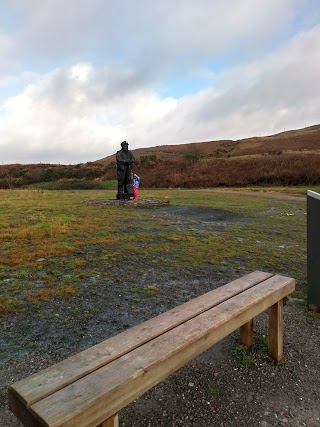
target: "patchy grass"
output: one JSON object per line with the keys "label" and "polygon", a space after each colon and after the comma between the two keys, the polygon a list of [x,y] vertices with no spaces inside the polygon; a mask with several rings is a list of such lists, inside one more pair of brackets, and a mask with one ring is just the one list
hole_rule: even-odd
{"label": "patchy grass", "polygon": [[10,313],[14,313],[15,312],[19,309],[20,305],[18,301],[10,297],[0,295],[0,316]]}
{"label": "patchy grass", "polygon": [[0,248],[2,256],[0,270],[0,291],[2,295],[2,310],[7,313],[28,301],[37,302],[59,297],[65,298],[71,294],[77,297],[77,285],[85,283],[89,287],[98,276],[100,281],[118,283],[123,274],[131,284],[132,298],[138,300],[138,296],[156,295],[160,290],[149,289],[155,282],[141,284],[141,278],[153,271],[158,271],[173,277],[179,277],[180,272],[192,278],[200,278],[210,270],[218,277],[224,277],[226,270],[242,273],[258,269],[296,277],[300,291],[306,291],[306,203],[302,201],[289,201],[245,196],[238,194],[225,194],[208,190],[140,190],[140,197],[169,200],[168,206],[181,206],[193,208],[209,208],[236,215],[244,220],[232,222],[217,232],[196,221],[183,223],[171,215],[164,215],[155,207],[119,205],[114,206],[87,204],[86,200],[115,199],[114,190],[67,191],[28,190],[1,190],[0,199]]}
{"label": "patchy grass", "polygon": [[[319,185],[315,186],[309,185],[311,186],[276,186],[272,187],[258,186],[236,187],[232,187],[231,191],[241,192],[245,191],[246,192],[254,192],[267,193],[272,194],[272,193],[288,195],[299,196],[306,196],[308,190],[319,192]],[[217,189],[218,192],[222,190]]]}
{"label": "patchy grass", "polygon": [[306,296],[304,292],[300,291],[295,291],[291,293],[290,297],[295,298],[299,300],[306,300]]}
{"label": "patchy grass", "polygon": [[[307,316],[311,318],[320,319],[320,313],[309,308],[309,310],[307,312]],[[317,311],[317,308],[316,309]]]}
{"label": "patchy grass", "polygon": [[250,352],[250,349],[243,345],[239,345],[235,347],[234,348],[232,352],[235,358],[241,365],[245,367],[249,367],[253,365],[254,364],[254,360]]}
{"label": "patchy grass", "polygon": [[71,180],[64,180],[45,182],[38,183],[30,185],[29,188],[47,190],[102,190],[100,189],[107,190],[112,190],[116,191],[117,187],[117,180],[101,181],[95,181],[91,180],[87,181],[83,180],[69,179]]}
{"label": "patchy grass", "polygon": [[91,243],[116,244],[120,238],[120,232],[115,231],[120,215],[120,210],[116,208],[107,208],[97,214],[97,210],[85,204],[85,200],[90,198],[88,193],[71,191],[65,192],[54,192],[22,190],[3,190],[3,195],[0,205],[0,236],[2,243],[2,264],[9,266],[36,266],[38,258],[65,255],[76,252],[77,248],[82,245]]}
{"label": "patchy grass", "polygon": [[43,289],[37,292],[29,293],[27,296],[27,300],[33,304],[37,304],[41,302],[46,301],[50,298],[54,297],[55,298],[57,297],[72,296],[76,294],[76,289],[72,286],[68,286],[63,288],[49,289]]}
{"label": "patchy grass", "polygon": [[253,350],[256,351],[257,351],[257,353],[265,357],[268,357],[269,347],[268,340],[266,336],[262,335],[256,335],[254,338],[254,343]]}
{"label": "patchy grass", "polygon": [[238,345],[234,347],[232,352],[235,358],[242,366],[247,367],[253,366],[256,363],[264,359],[269,358],[269,350],[268,341],[266,337],[262,335],[254,335],[254,341],[253,345],[250,349],[244,345]]}

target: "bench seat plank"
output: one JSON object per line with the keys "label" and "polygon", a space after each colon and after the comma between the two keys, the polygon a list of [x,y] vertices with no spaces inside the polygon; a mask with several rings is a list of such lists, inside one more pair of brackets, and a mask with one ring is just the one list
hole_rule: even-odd
{"label": "bench seat plank", "polygon": [[136,348],[173,328],[244,291],[249,288],[271,277],[270,273],[256,271],[251,273],[170,310],[130,329],[62,361],[50,367],[16,383],[9,388],[9,393],[17,396],[25,406],[29,406],[49,395],[98,369]]}
{"label": "bench seat plank", "polygon": [[30,406],[29,410],[39,420],[41,425],[53,427],[93,427],[109,418],[142,394],[184,365],[257,315],[278,302],[293,291],[295,287],[294,279],[276,275],[191,319],[162,335],[161,335],[104,366],[91,374],[82,378],[57,392]]}

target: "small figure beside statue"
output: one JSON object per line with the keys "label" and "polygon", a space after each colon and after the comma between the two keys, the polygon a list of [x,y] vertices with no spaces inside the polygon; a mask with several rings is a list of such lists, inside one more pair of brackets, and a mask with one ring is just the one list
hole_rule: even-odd
{"label": "small figure beside statue", "polygon": [[117,200],[138,200],[138,191],[140,183],[140,178],[137,174],[133,173],[133,164],[135,161],[134,157],[132,153],[128,148],[128,142],[124,140],[121,144],[121,150],[117,151],[116,156],[116,168],[118,184]]}

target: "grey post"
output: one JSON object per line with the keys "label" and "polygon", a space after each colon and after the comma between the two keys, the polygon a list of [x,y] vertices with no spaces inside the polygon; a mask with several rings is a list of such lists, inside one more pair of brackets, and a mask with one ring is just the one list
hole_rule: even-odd
{"label": "grey post", "polygon": [[308,190],[307,195],[307,298],[308,306],[316,306],[318,311],[320,311],[320,194],[314,191]]}

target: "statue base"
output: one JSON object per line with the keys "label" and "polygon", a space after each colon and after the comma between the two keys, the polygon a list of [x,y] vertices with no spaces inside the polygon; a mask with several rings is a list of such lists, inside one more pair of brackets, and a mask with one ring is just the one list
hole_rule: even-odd
{"label": "statue base", "polygon": [[90,200],[85,201],[87,204],[110,205],[116,206],[123,205],[135,207],[139,205],[141,206],[146,205],[150,205],[159,206],[164,205],[169,203],[168,199],[164,200],[160,199],[143,199],[139,198],[139,200],[134,200],[116,199],[118,200],[112,199]]}
{"label": "statue base", "polygon": [[116,198],[116,200],[132,200],[134,199],[134,195],[132,193],[132,195],[128,193],[117,193]]}

